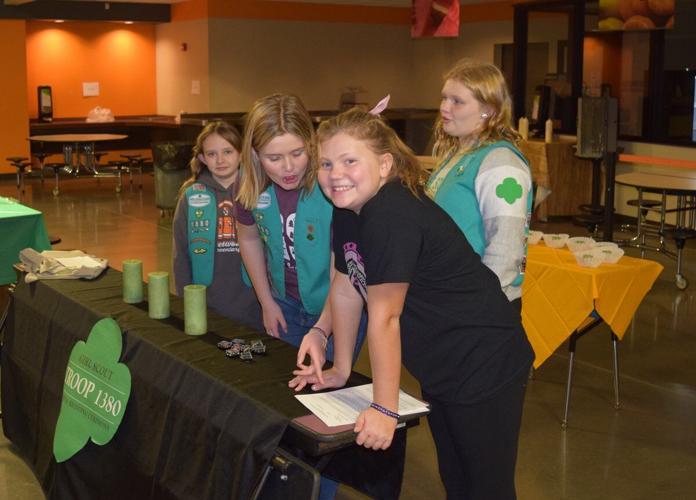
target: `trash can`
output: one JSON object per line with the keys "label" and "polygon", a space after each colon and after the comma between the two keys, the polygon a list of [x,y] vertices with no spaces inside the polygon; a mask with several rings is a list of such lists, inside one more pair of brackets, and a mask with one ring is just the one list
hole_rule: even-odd
{"label": "trash can", "polygon": [[182,141],[167,141],[163,142],[152,143],[151,147],[153,160],[155,197],[156,206],[160,209],[161,217],[166,213],[171,214],[176,207],[180,186],[192,175],[189,167],[194,143]]}

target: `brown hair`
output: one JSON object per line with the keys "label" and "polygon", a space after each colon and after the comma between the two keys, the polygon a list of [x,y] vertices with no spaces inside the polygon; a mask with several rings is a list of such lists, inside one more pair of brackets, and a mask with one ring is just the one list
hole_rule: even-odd
{"label": "brown hair", "polygon": [[202,171],[208,167],[199,159],[199,155],[204,155],[203,145],[205,140],[212,135],[217,134],[232,145],[238,152],[241,151],[242,143],[241,135],[235,126],[223,121],[214,121],[207,124],[199,134],[194,145],[192,158],[190,161],[190,169],[193,175],[184,182],[179,191],[180,195],[191,185],[196,182]]}
{"label": "brown hair", "polygon": [[[474,149],[501,140],[506,140],[514,144],[519,142],[520,136],[512,126],[512,106],[510,97],[504,77],[498,68],[492,64],[480,62],[466,58],[460,60],[443,75],[443,81],[452,80],[457,81],[469,89],[480,104],[487,106],[490,110],[490,116],[485,120],[476,140],[466,149]],[[448,157],[457,152],[461,146],[458,138],[447,134],[443,129],[442,120],[439,116],[435,129],[435,143],[433,149],[433,155],[441,159]]]}
{"label": "brown hair", "polygon": [[321,123],[317,132],[318,143],[321,144],[339,133],[344,133],[356,139],[365,141],[372,152],[378,155],[389,153],[393,158],[393,166],[389,180],[397,179],[415,195],[418,196],[428,175],[412,151],[380,117],[358,108],[353,108]]}
{"label": "brown hair", "polygon": [[251,209],[255,207],[259,196],[271,183],[258,157],[258,152],[276,137],[286,134],[295,135],[303,141],[310,163],[306,171],[303,186],[304,194],[313,188],[316,177],[316,171],[313,167],[315,155],[315,140],[314,129],[308,112],[299,97],[287,94],[272,94],[256,101],[247,115],[242,150],[242,163],[244,167],[237,200],[246,208]]}

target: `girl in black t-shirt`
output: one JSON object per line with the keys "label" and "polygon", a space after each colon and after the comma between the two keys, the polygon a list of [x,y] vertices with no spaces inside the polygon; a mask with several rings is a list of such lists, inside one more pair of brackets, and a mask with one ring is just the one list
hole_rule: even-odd
{"label": "girl in black t-shirt", "polygon": [[[368,306],[368,341],[374,388],[372,405],[358,416],[355,427],[357,444],[377,450],[390,447],[398,419],[398,396],[401,361],[420,382],[424,398],[430,405],[429,422],[437,448],[440,473],[449,498],[515,499],[514,472],[525,383],[533,355],[517,315],[513,312],[494,274],[483,264],[450,217],[421,191],[425,174],[413,154],[379,117],[354,108],[319,125],[319,184],[334,205],[333,238],[336,272],[330,290],[335,349],[334,366],[323,372],[315,365],[301,365],[289,385],[299,391],[308,384],[315,390],[344,385],[350,372],[352,352],[363,302]],[[311,337],[306,338],[299,355],[310,350]]]}

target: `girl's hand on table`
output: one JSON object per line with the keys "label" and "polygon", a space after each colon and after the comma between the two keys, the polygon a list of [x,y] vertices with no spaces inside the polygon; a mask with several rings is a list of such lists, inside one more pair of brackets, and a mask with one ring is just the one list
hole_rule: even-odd
{"label": "girl's hand on table", "polygon": [[[296,391],[300,391],[308,385],[311,385],[311,389],[314,391],[330,388],[339,388],[344,386],[348,377],[334,368],[331,368],[323,372],[323,377],[324,381],[320,382],[317,375],[314,373],[309,372],[304,374],[305,370],[296,370],[292,373],[296,376],[287,384]],[[311,366],[309,370],[313,369]]]}
{"label": "girl's hand on table", "polygon": [[[324,384],[322,369],[326,360],[326,352],[327,340],[319,329],[311,328],[304,337],[300,346],[297,357],[297,366],[300,370],[295,370],[292,374],[305,376],[312,375],[316,375],[318,382]],[[310,364],[304,364],[304,360],[308,354],[310,358]]]}

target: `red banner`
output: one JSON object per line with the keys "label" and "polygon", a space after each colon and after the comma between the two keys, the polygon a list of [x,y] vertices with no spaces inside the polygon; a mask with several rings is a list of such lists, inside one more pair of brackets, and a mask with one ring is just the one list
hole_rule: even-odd
{"label": "red banner", "polygon": [[459,25],[460,11],[459,0],[412,0],[412,16],[411,35],[413,38],[426,37],[459,37]]}

